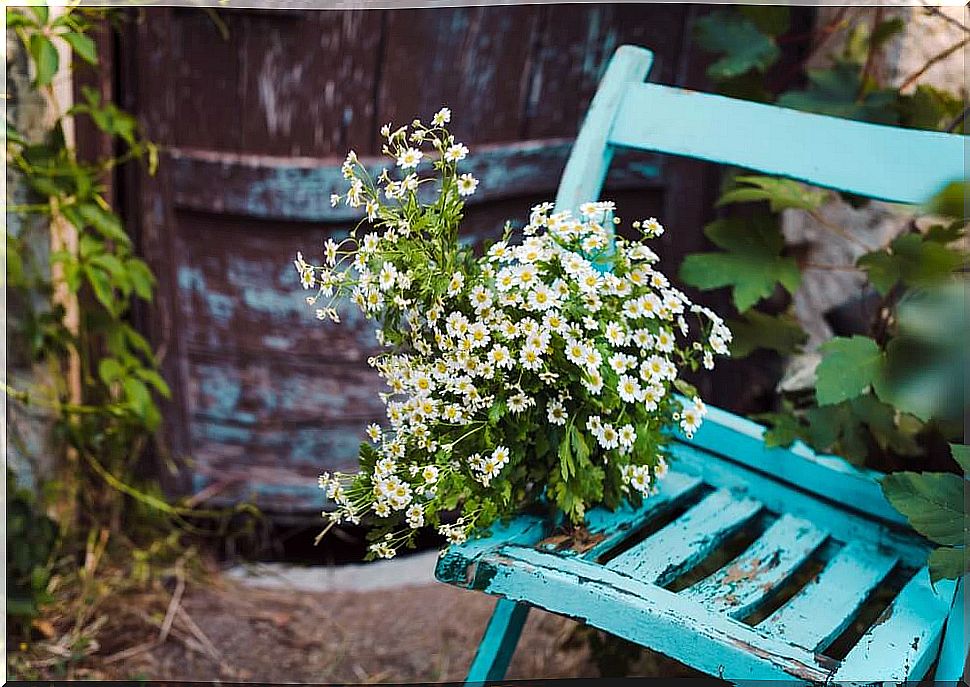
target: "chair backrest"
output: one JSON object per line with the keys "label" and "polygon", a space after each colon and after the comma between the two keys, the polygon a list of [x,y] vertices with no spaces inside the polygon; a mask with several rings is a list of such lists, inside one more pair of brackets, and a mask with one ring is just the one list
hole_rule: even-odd
{"label": "chair backrest", "polygon": [[768,174],[784,176],[816,185],[877,199],[903,203],[922,203],[949,182],[966,176],[965,152],[968,136],[870,124],[644,82],[654,57],[648,49],[626,45],[616,50],[593,99],[566,166],[557,195],[557,209],[576,209],[582,202],[598,199],[615,148],[629,148],[671,154],[738,166]]}

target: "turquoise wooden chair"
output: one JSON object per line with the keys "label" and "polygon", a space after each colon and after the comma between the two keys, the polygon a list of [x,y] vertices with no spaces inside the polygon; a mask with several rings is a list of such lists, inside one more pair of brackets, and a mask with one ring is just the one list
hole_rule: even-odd
{"label": "turquoise wooden chair", "polygon": [[[490,536],[447,548],[439,559],[436,574],[440,581],[500,597],[467,677],[470,683],[502,679],[531,605],[568,616],[657,651],[701,671],[730,680],[796,679],[810,682],[916,680],[925,677],[936,662],[935,680],[957,680],[963,675],[965,656],[963,581],[930,583],[926,566],[929,546],[884,499],[875,473],[856,469],[838,457],[816,454],[800,443],[786,449],[764,447],[760,425],[714,408],[692,440],[676,435],[671,443],[672,468],[656,494],[637,509],[595,510],[588,515],[589,537],[577,543],[550,536],[551,524],[529,515],[494,528]],[[859,123],[643,82],[653,61],[649,50],[623,45],[612,58],[571,153],[556,199],[561,210],[598,198],[615,148],[632,148],[697,158],[783,176],[878,199],[909,203],[922,202],[946,182],[963,176],[966,137]],[[849,627],[882,599],[885,609],[854,642]],[[729,560],[717,568],[717,555]]]}

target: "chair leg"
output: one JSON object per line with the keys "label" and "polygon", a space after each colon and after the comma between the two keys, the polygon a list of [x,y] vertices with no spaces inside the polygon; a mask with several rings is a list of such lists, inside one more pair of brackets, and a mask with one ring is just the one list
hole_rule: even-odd
{"label": "chair leg", "polygon": [[466,683],[479,683],[503,679],[519,639],[521,631],[529,610],[529,605],[499,598],[471,665]]}

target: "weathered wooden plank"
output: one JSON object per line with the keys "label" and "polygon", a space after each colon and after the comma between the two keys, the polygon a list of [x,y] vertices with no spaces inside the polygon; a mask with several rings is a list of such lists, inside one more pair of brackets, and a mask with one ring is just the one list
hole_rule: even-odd
{"label": "weathered wooden plank", "polygon": [[823,683],[837,665],[835,661],[763,635],[751,627],[658,586],[625,576],[607,568],[576,558],[566,558],[521,547],[511,546],[480,558],[469,586],[516,601],[523,601],[558,614],[569,616],[662,653],[707,673],[729,680],[774,679],[799,679]]}
{"label": "weathered wooden plank", "polygon": [[458,138],[482,143],[513,140],[519,137],[523,101],[529,81],[528,61],[538,8],[521,5],[500,7],[477,7],[392,10],[387,13],[384,35],[382,74],[377,95],[377,121],[404,125],[416,117],[426,121],[442,106],[448,106],[454,111],[453,132]]}
{"label": "weathered wooden plank", "polygon": [[922,568],[914,575],[897,597],[847,655],[833,678],[837,681],[916,681],[922,679],[936,658],[945,621],[950,610],[955,588],[954,580],[937,581],[935,588],[931,585],[927,568]]}
{"label": "weathered wooden plank", "polygon": [[968,610],[967,606],[966,587],[969,578],[965,575],[957,583],[957,589],[944,632],[939,660],[933,678],[936,682],[961,680],[966,683],[970,672],[968,665],[968,648],[970,644],[966,632]]}
{"label": "weathered wooden plank", "polygon": [[526,546],[533,545],[542,539],[552,526],[547,520],[533,515],[521,515],[507,521],[493,524],[488,535],[471,539],[461,544],[448,546],[438,558],[435,575],[439,581],[463,587],[469,587],[474,582],[478,561],[488,553],[497,551],[506,545],[515,544]]}
{"label": "weathered wooden plank", "polygon": [[351,147],[362,154],[373,153],[376,134],[374,94],[380,69],[383,12],[361,10],[341,12],[311,11],[295,22],[287,12],[244,14],[239,31],[229,37],[239,51],[240,75],[237,96],[241,102],[237,113],[243,150],[251,154],[306,156],[344,155]]}
{"label": "weathered wooden plank", "polygon": [[532,78],[529,86],[526,107],[526,136],[541,137],[576,132],[608,61],[617,47],[624,44],[648,46],[658,57],[658,69],[653,75],[655,80],[666,82],[675,77],[674,70],[681,53],[690,50],[683,40],[687,6],[670,4],[647,18],[641,4],[604,3],[588,4],[561,4],[540,10],[538,37],[530,57]]}
{"label": "weathered wooden plank", "polygon": [[607,137],[621,101],[631,84],[641,83],[649,71],[653,61],[653,55],[650,51],[634,46],[621,46],[612,57],[597,91],[591,102],[562,176],[556,196],[556,209],[575,211],[582,203],[598,199],[613,158],[614,147],[608,144]]}
{"label": "weathered wooden plank", "polygon": [[514,651],[529,611],[528,604],[513,602],[503,598],[499,598],[469,670],[466,683],[476,683],[503,679]]}
{"label": "weathered wooden plank", "polygon": [[[228,213],[249,217],[321,222],[352,223],[364,216],[361,211],[342,204],[331,208],[330,194],[345,192],[347,184],[340,171],[342,158],[283,157],[231,154],[200,149],[179,148],[168,151],[176,206],[181,208],[206,212]],[[535,195],[553,196],[572,144],[572,139],[546,139],[474,147],[460,167],[481,181],[478,191],[467,200],[470,206],[486,204],[507,198]],[[606,182],[612,190],[659,185],[659,159],[651,154],[633,153],[618,156]],[[392,163],[386,158],[361,156],[373,178]],[[208,190],[213,183],[219,184],[220,191],[217,195]]]}
{"label": "weathered wooden plank", "polygon": [[[669,444],[669,452],[672,458],[671,464],[678,470],[702,477],[706,482],[721,488],[744,490],[763,503],[767,509],[779,513],[789,513],[825,528],[839,541],[859,541],[883,550],[894,551],[906,565],[914,567],[925,565],[928,549],[925,540],[905,527],[894,527],[850,509],[848,505],[838,504],[818,497],[760,470],[756,470],[680,441]],[[829,482],[836,479],[829,475]],[[780,463],[779,470],[785,470]]]}
{"label": "weathered wooden plank", "polygon": [[851,542],[836,553],[819,575],[764,621],[758,625],[758,629],[808,649],[821,651],[828,647],[852,622],[858,610],[876,587],[891,571],[897,560],[896,556],[883,553],[872,547],[855,542]]}
{"label": "weathered wooden plank", "polygon": [[788,515],[782,515],[739,557],[710,576],[681,593],[713,610],[728,613],[731,617],[742,619],[760,607],[777,587],[785,582],[827,538],[827,532],[813,526],[810,522]]}
{"label": "weathered wooden plank", "polygon": [[555,534],[538,544],[539,549],[564,555],[580,555],[584,558],[592,560],[613,548],[650,520],[667,512],[697,492],[704,484],[699,478],[672,471],[658,483],[657,492],[645,499],[639,508],[634,508],[625,502],[615,512],[602,508],[596,508],[587,513],[585,529],[582,540],[576,540],[572,534]]}
{"label": "weathered wooden plank", "polygon": [[906,519],[887,502],[878,481],[879,472],[854,467],[838,456],[818,454],[798,440],[789,448],[766,448],[763,438],[766,428],[745,418],[711,406],[703,423],[692,439],[688,440],[676,429],[672,430],[684,442],[707,450],[795,485],[802,489],[831,500],[845,507],[856,509],[868,515],[908,527]]}
{"label": "weathered wooden plank", "polygon": [[721,489],[708,496],[678,519],[606,564],[609,569],[643,581],[664,585],[705,557],[729,536],[750,521],[760,510],[762,506],[759,502],[749,498],[735,496],[730,491]]}
{"label": "weathered wooden plank", "polygon": [[878,125],[803,112],[752,102],[653,84],[636,84],[625,91],[608,138],[612,145],[650,150],[738,166],[769,174],[776,174],[827,187],[894,202],[921,203],[953,179],[962,178],[965,172],[964,151],[969,137],[959,135]]}

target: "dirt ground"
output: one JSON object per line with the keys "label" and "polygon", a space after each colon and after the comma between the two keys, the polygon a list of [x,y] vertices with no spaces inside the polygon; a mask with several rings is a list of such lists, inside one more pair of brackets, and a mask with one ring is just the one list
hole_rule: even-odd
{"label": "dirt ground", "polygon": [[[212,586],[186,587],[166,641],[154,647],[138,650],[139,645],[154,638],[103,637],[100,655],[114,657],[106,664],[94,660],[92,667],[104,679],[239,680],[264,682],[409,682],[462,680],[495,600],[489,596],[442,585],[407,587],[387,591],[314,593],[256,589],[222,577]],[[509,672],[509,678],[596,677],[599,673],[590,659],[586,643],[571,637],[575,622],[540,612],[532,612]]]}
{"label": "dirt ground", "polygon": [[[209,585],[187,584],[178,595],[179,602],[148,616],[136,597],[113,606],[112,614],[128,615],[132,632],[118,630],[100,635],[98,650],[75,676],[111,680],[149,680],[291,682],[337,683],[455,681],[463,679],[495,601],[492,597],[439,584],[366,592],[313,592],[258,589],[218,575]],[[540,611],[532,611],[507,676],[514,679],[600,676],[587,641],[575,633],[576,622]],[[632,673],[639,675],[697,675],[657,656],[647,656]],[[125,627],[124,619],[116,616],[111,627]]]}

